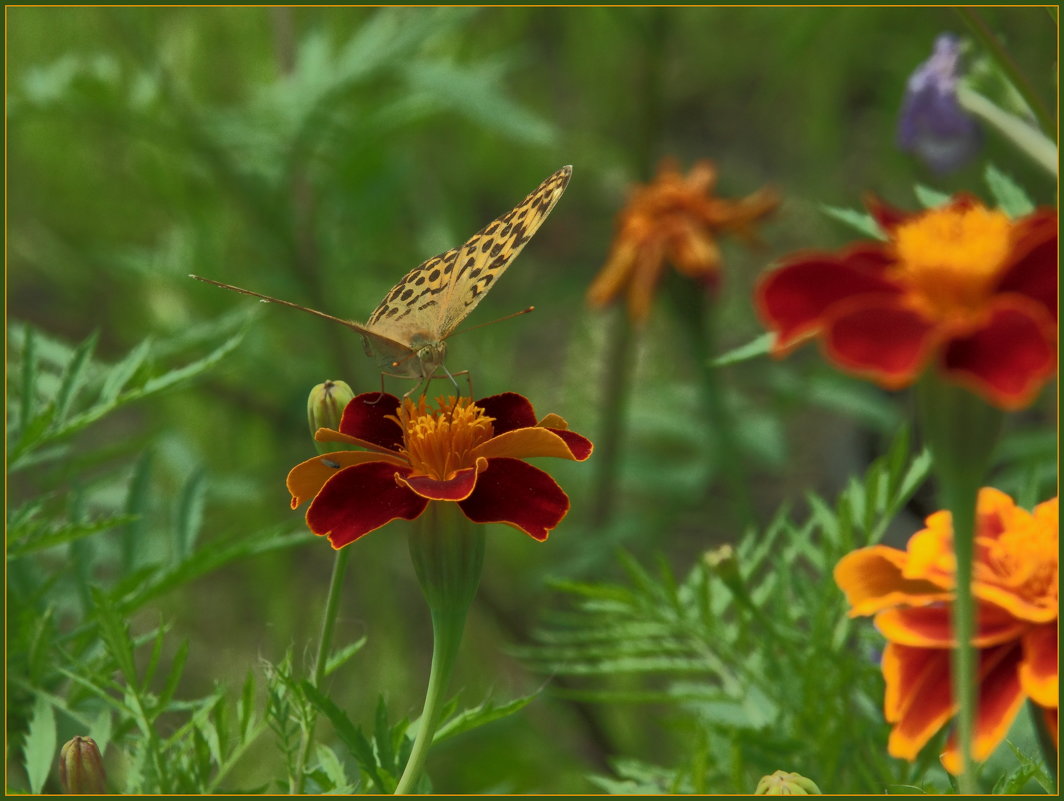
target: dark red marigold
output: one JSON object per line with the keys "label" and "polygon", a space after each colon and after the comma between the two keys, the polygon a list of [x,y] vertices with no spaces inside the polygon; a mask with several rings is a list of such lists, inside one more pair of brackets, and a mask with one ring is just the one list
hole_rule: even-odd
{"label": "dark red marigold", "polygon": [[894,210],[872,198],[868,207],[887,237],[887,242],[863,241],[835,253],[812,252],[796,255],[762,279],[755,294],[759,313],[776,335],[773,352],[780,356],[808,338],[820,335],[828,359],[841,368],[864,376],[890,389],[910,385],[929,364],[1001,408],[1014,409],[1029,404],[1047,379],[1055,373],[1057,324],[1057,212],[1044,208],[1012,221],[1004,213],[987,209],[971,196],[959,195],[941,207],[914,214]]}
{"label": "dark red marigold", "polygon": [[366,393],[355,397],[345,408],[339,431],[321,427],[314,436],[317,441],[344,443],[368,449],[363,451],[341,450],[310,459],[294,467],[287,478],[293,509],[313,498],[305,519],[313,533],[326,536],[336,550],[393,520],[418,518],[431,501],[457,503],[467,517],[476,523],[505,522],[542,542],[568,512],[569,498],[547,473],[521,460],[531,457],[550,456],[580,461],[588,459],[594,447],[588,439],[569,431],[565,420],[551,413],[537,423],[531,402],[516,393],[505,393],[473,402],[465,398],[438,399],[434,408],[422,398],[416,403],[382,393]]}

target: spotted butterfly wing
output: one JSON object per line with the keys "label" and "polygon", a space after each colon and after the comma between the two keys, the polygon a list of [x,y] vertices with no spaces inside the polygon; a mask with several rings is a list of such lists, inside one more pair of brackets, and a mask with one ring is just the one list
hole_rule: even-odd
{"label": "spotted butterfly wing", "polygon": [[[565,166],[552,174],[511,211],[488,224],[461,246],[430,258],[407,273],[390,291],[370,316],[365,326],[372,336],[367,336],[367,344],[383,361],[391,357],[392,343],[404,343],[415,352],[435,347],[442,351],[441,344],[478,304],[543,223],[563,193],[571,176],[572,166]],[[429,375],[436,365],[425,364]],[[426,353],[423,358],[432,359],[431,354]]]}
{"label": "spotted butterfly wing", "polygon": [[427,260],[409,272],[395,285],[372,313],[365,325],[255,292],[195,275],[191,277],[220,287],[307,312],[342,324],[362,334],[367,354],[376,357],[383,372],[398,376],[421,379],[430,378],[442,363],[446,350],[445,340],[480,301],[540,227],[565,190],[572,172],[571,166],[565,166],[552,174],[511,211],[487,225],[461,246]]}

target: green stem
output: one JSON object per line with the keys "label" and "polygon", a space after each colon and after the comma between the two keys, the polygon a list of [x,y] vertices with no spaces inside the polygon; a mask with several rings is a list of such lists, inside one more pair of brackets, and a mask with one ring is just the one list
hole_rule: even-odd
{"label": "green stem", "polygon": [[591,520],[594,528],[605,527],[610,521],[617,508],[616,491],[621,462],[620,452],[630,395],[632,368],[634,361],[632,350],[636,336],[625,308],[619,307],[614,310],[615,317],[606,360],[607,373],[602,404],[603,416],[600,435],[596,440],[596,480],[591,509]]}
{"label": "green stem", "polygon": [[707,426],[713,437],[718,464],[727,487],[735,519],[741,526],[751,526],[756,522],[748,487],[748,482],[734,433],[736,426],[724,400],[723,390],[716,367],[712,363],[715,328],[713,315],[715,298],[692,281],[675,274],[670,274],[666,281],[673,307],[685,328],[684,336],[696,365],[707,418]]}
{"label": "green stem", "polygon": [[[338,614],[340,593],[349,556],[349,549],[345,548],[337,552],[333,567],[316,658],[313,669],[312,682],[315,688],[321,688],[331,648],[336,619]],[[316,714],[310,721],[304,735],[303,747],[300,751],[298,764],[293,775],[294,782],[290,782],[290,794],[303,794],[305,771],[305,767],[310,755],[316,721]]]}
{"label": "green stem", "polygon": [[958,8],[957,10],[974,35],[995,60],[1022,96],[1035,115],[1044,131],[1056,131],[1056,119],[1049,111],[1022,70],[974,8]]}
{"label": "green stem", "polygon": [[457,656],[469,607],[476,593],[483,564],[484,544],[484,526],[471,524],[454,502],[431,502],[427,510],[416,522],[409,539],[410,553],[419,582],[429,606],[433,631],[433,654],[423,710],[409,759],[394,794],[415,793],[439,720],[439,711]]}
{"label": "green stem", "polygon": [[933,372],[928,372],[918,387],[919,408],[923,434],[931,452],[942,504],[951,513],[956,570],[956,592],[951,621],[957,645],[953,652],[952,667],[953,697],[959,705],[957,731],[962,761],[962,773],[959,778],[960,794],[973,794],[976,790],[974,764],[971,753],[977,705],[976,652],[971,643],[975,628],[975,605],[971,590],[977,500],[1003,420],[1003,414],[963,388],[946,382]]}
{"label": "green stem", "polygon": [[1039,747],[1049,774],[1054,783],[1057,781],[1057,768],[1058,752],[1051,733],[1048,728],[1045,716],[1046,710],[1028,697],[1027,705],[1032,721]]}

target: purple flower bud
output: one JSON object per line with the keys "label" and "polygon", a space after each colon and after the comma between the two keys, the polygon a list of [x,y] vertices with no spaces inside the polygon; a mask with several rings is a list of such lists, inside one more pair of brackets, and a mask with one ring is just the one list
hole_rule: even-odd
{"label": "purple flower bud", "polygon": [[901,110],[898,129],[898,142],[901,149],[917,156],[933,171],[943,173],[956,170],[975,155],[981,143],[981,133],[974,119],[959,105],[956,93],[958,64],[961,50],[959,39],[950,34],[942,34],[936,40],[931,58],[921,64],[909,78]]}

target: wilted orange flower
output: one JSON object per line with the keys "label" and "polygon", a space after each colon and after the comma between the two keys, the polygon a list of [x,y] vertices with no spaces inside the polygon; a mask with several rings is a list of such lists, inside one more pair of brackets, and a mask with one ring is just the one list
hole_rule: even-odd
{"label": "wilted orange flower", "polygon": [[668,260],[682,274],[714,287],[719,279],[721,255],[715,239],[719,233],[735,232],[749,241],[753,239],[753,223],[770,213],[780,203],[776,193],[765,188],[738,201],[715,197],[716,169],[711,161],[698,161],[685,178],[673,161],[667,159],[662,161],[653,184],[635,186],[627,206],[619,215],[617,232],[609,259],[589,288],[587,299],[592,307],[608,305],[623,291],[627,291],[629,317],[636,323],[642,323],[647,318],[655,291]]}
{"label": "wilted orange flower", "polygon": [[[983,488],[978,499],[972,591],[976,604],[976,631],[971,644],[978,649],[978,707],[973,745],[973,759],[985,760],[1006,735],[1025,697],[1045,709],[1046,721],[1056,743],[1058,696],[1057,632],[1058,608],[1058,499],[1043,502],[1031,512],[1018,508],[1009,496],[993,488]],[[950,651],[955,645],[949,618],[956,585],[951,513],[942,510],[926,518],[926,528],[912,536],[905,551],[883,546],[868,547],[846,555],[833,571],[851,606],[850,616],[875,615],[875,624],[888,641],[881,664],[886,683],[885,718],[894,725],[887,745],[890,755],[910,760],[957,712],[952,693]],[[951,736],[942,759],[947,769],[958,774],[962,765],[956,738]]]}

